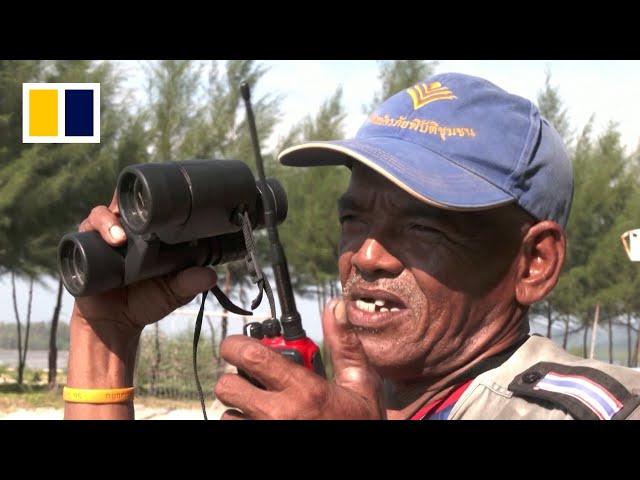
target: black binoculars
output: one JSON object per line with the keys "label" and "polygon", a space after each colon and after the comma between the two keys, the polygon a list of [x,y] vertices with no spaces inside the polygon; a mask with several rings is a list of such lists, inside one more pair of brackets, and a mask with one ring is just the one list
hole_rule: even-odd
{"label": "black binoculars", "polygon": [[247,252],[238,214],[247,215],[254,230],[265,227],[263,197],[269,195],[274,209],[275,223],[280,224],[286,219],[288,207],[286,194],[280,183],[274,179],[267,179],[263,188],[256,182],[250,169],[244,162],[233,160],[192,160],[183,162],[150,163],[127,166],[119,175],[116,192],[122,224],[127,236],[127,246],[113,247],[104,241],[98,232],[69,233],[61,239],[58,249],[58,267],[65,287],[74,297],[93,295],[142,280],[176,272],[191,266],[217,265],[244,258]]}

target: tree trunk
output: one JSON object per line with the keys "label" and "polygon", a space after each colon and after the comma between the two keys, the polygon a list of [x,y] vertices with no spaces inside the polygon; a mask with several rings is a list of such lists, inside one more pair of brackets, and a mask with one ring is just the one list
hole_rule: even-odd
{"label": "tree trunk", "polygon": [[640,329],[636,334],[636,343],[634,355],[634,360],[633,367],[638,369],[639,365],[640,343]]}
{"label": "tree trunk", "polygon": [[567,318],[565,318],[565,328],[563,338],[563,349],[567,349],[568,340],[569,324],[569,319]]}
{"label": "tree trunk", "polygon": [[327,289],[325,284],[321,283],[319,287],[320,288],[320,292],[319,313],[319,317],[322,318],[323,311],[325,306],[327,302]]}
{"label": "tree trunk", "polygon": [[217,347],[216,340],[215,331],[212,320],[209,316],[205,316],[205,318],[209,327],[211,334],[212,353],[212,357],[216,366],[217,366],[218,362]]}
{"label": "tree trunk", "polygon": [[630,313],[627,313],[627,366],[630,367],[632,366],[632,362],[633,358],[632,353],[632,337],[631,318]]}
{"label": "tree trunk", "polygon": [[[216,336],[215,329],[213,322],[209,316],[205,316],[209,325],[211,332],[211,338],[214,358],[216,369],[220,364],[219,348]],[[211,303],[214,308],[218,307],[214,299],[216,297],[209,296],[208,299]]]}
{"label": "tree trunk", "polygon": [[613,365],[613,339],[612,320],[610,316],[608,319],[608,330],[609,352],[609,363]]}
{"label": "tree trunk", "polygon": [[592,334],[590,351],[589,358],[592,359],[594,358],[595,350],[595,345],[599,318],[600,306],[599,301],[596,306],[594,317]]}
{"label": "tree trunk", "polygon": [[17,302],[15,280],[15,274],[13,271],[11,274],[12,290],[12,297],[13,301],[14,313],[16,318],[17,328],[17,336],[18,358],[18,377],[17,379],[18,385],[22,385],[23,380],[22,377],[22,370],[21,366],[22,358],[22,347],[21,326],[21,322],[18,309]]}
{"label": "tree trunk", "polygon": [[214,382],[217,382],[220,374],[219,367],[220,363],[219,350],[217,343],[216,335],[214,326],[212,320],[210,316],[205,316],[205,318],[209,327],[211,336],[212,358],[214,365]]}
{"label": "tree trunk", "polygon": [[337,286],[336,286],[334,281],[331,281],[330,284],[330,295],[332,299],[337,297],[338,295],[338,291]]}
{"label": "tree trunk", "polygon": [[586,358],[587,358],[587,338],[589,327],[585,323],[584,327],[583,340],[583,357]]}
{"label": "tree trunk", "polygon": [[48,367],[48,384],[50,389],[55,389],[57,385],[57,332],[62,295],[63,284],[60,277],[58,288],[57,298],[51,322],[49,344]]}
{"label": "tree trunk", "polygon": [[24,344],[22,350],[22,356],[21,360],[19,364],[19,373],[18,371],[19,384],[22,384],[24,377],[24,370],[26,366],[26,359],[28,351],[29,337],[30,330],[31,312],[32,307],[33,285],[33,279],[30,279],[28,298],[27,315],[26,319]]}
{"label": "tree trunk", "polygon": [[213,322],[211,321],[211,317],[207,315],[205,318],[207,319],[207,324],[209,325],[209,329],[211,332],[211,352],[213,356],[213,360],[217,363],[218,363],[218,351],[216,343],[216,331],[214,327],[213,329]]}
{"label": "tree trunk", "polygon": [[[241,280],[239,284],[239,298],[241,305],[243,309],[246,309],[248,301],[247,302],[246,292],[246,288],[244,283],[245,282]],[[243,328],[248,323],[248,319],[247,317],[243,317]]]}
{"label": "tree trunk", "polygon": [[321,298],[321,294],[319,285],[316,285],[316,293],[317,305],[320,316],[321,319],[322,317],[322,311],[323,311]]}
{"label": "tree trunk", "polygon": [[548,320],[547,327],[547,338],[551,339],[552,337],[552,317],[551,306],[550,302],[546,301],[547,311],[547,322]]}
{"label": "tree trunk", "polygon": [[159,325],[157,321],[154,325],[154,349],[155,357],[151,369],[150,389],[153,396],[157,396],[157,383],[161,360],[160,342],[159,331]]}
{"label": "tree trunk", "polygon": [[[232,275],[231,270],[228,265],[225,265],[225,280],[223,288],[224,293],[228,298],[230,294],[232,286]],[[225,309],[223,309],[223,315],[221,319],[221,327],[220,344],[225,341],[228,331],[228,311]],[[219,356],[220,349],[218,346],[217,365],[219,368],[223,368],[225,364],[224,360]]]}

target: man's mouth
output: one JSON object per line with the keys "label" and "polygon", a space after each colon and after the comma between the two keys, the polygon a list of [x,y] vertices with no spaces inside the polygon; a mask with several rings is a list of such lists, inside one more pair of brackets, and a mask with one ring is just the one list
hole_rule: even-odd
{"label": "man's mouth", "polygon": [[387,291],[382,290],[354,289],[349,296],[349,301],[347,307],[350,323],[357,327],[379,330],[387,324],[395,320],[409,311],[404,302],[397,296]]}
{"label": "man's mouth", "polygon": [[364,298],[360,299],[357,299],[355,303],[357,308],[363,311],[368,312],[393,312],[400,311],[400,308],[391,305],[391,304],[379,299],[375,300],[372,298]]}

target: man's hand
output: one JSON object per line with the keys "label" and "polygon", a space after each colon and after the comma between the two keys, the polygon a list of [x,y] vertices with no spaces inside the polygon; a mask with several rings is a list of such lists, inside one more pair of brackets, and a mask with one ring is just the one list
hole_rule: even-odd
{"label": "man's hand", "polygon": [[[135,360],[140,334],[144,326],[158,321],[180,306],[186,304],[197,294],[213,287],[216,282],[215,271],[204,267],[192,267],[176,274],[151,279],[96,295],[76,298],[70,324],[70,348],[67,386],[79,388],[115,388],[132,386]],[[120,221],[116,195],[109,206],[96,206],[80,225],[79,231],[98,231],[105,242],[113,246],[120,246],[126,243],[126,236]],[[118,419],[133,418],[133,403],[97,405],[66,403],[65,418],[114,418]]]}
{"label": "man's hand", "polygon": [[382,380],[370,367],[362,346],[346,317],[346,310],[343,302],[334,300],[326,308],[323,314],[324,338],[331,352],[335,378],[335,382],[329,382],[308,369],[294,363],[254,339],[239,335],[228,337],[221,346],[221,355],[228,362],[245,371],[265,386],[266,390],[259,389],[238,375],[228,374],[222,377],[215,388],[216,395],[224,404],[240,409],[242,413],[232,410],[226,412],[221,419],[228,420],[243,418],[258,419],[383,419],[386,415],[382,400]]}
{"label": "man's hand", "polygon": [[[77,297],[74,312],[89,321],[111,321],[121,331],[140,331],[144,326],[160,320],[177,308],[191,301],[195,295],[213,287],[216,282],[216,275],[213,270],[203,267],[193,267],[178,273],[142,281],[132,285],[116,289],[97,295],[86,297]],[[93,209],[88,217],[80,224],[79,231],[98,231],[105,242],[112,246],[120,246],[126,244],[126,236],[121,224],[116,194],[115,193],[110,206],[98,206]]]}

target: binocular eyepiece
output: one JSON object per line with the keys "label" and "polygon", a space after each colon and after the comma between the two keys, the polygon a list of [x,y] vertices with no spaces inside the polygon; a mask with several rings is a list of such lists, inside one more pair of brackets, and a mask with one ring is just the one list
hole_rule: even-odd
{"label": "binocular eyepiece", "polygon": [[247,212],[253,229],[263,228],[265,224],[263,201],[265,194],[271,197],[277,225],[286,218],[288,208],[286,193],[277,180],[268,178],[264,187],[257,184],[249,167],[241,161],[229,160],[193,160],[180,162],[138,164],[126,167],[119,175],[116,192],[122,224],[127,235],[127,246],[113,247],[104,242],[98,232],[69,233],[63,237],[58,248],[58,266],[65,287],[74,296],[92,295],[142,280],[178,271],[191,266],[218,265],[243,258],[246,254],[243,234],[237,218],[239,213]]}

